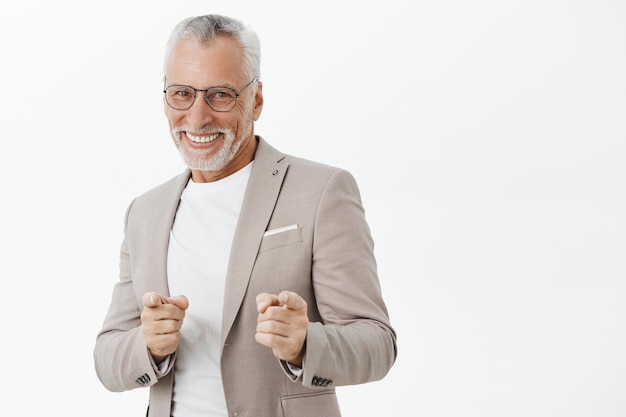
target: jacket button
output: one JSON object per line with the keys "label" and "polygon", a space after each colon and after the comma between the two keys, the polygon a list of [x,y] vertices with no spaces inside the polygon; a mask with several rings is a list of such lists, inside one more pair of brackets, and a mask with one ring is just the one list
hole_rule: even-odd
{"label": "jacket button", "polygon": [[148,384],[150,381],[151,380],[149,375],[145,374],[143,374],[135,380],[135,383],[138,385],[142,386]]}

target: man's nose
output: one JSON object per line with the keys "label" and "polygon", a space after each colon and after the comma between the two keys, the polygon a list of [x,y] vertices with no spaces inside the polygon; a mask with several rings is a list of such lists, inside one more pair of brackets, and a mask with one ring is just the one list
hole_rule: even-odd
{"label": "man's nose", "polygon": [[198,93],[194,102],[191,107],[187,111],[187,117],[188,121],[192,126],[196,128],[200,128],[209,123],[213,121],[216,112],[209,106],[204,96]]}

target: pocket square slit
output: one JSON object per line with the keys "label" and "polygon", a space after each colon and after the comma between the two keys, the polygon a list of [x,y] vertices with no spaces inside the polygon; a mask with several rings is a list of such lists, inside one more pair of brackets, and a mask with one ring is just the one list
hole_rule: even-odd
{"label": "pocket square slit", "polygon": [[264,236],[269,236],[291,230],[297,229],[299,225],[295,224],[290,225],[269,230],[267,230],[264,234]]}

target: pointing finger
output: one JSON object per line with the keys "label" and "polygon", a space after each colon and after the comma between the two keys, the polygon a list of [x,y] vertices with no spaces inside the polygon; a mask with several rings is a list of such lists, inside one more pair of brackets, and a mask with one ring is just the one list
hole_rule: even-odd
{"label": "pointing finger", "polygon": [[266,293],[261,293],[256,296],[257,310],[260,313],[264,313],[266,309],[270,306],[275,305],[279,305],[278,296]]}
{"label": "pointing finger", "polygon": [[294,292],[288,291],[282,291],[279,296],[280,303],[290,310],[306,310],[307,305],[305,300],[301,296]]}
{"label": "pointing finger", "polygon": [[143,295],[142,300],[144,307],[152,308],[162,304],[164,303],[163,300],[164,297],[161,296],[155,292],[148,292]]}
{"label": "pointing finger", "polygon": [[180,308],[180,309],[185,310],[189,307],[189,302],[187,298],[183,295],[177,295],[179,296],[171,297],[167,299],[170,304],[173,304]]}
{"label": "pointing finger", "polygon": [[160,295],[155,292],[148,292],[143,295],[142,300],[144,307],[153,308],[165,304],[171,304],[176,306],[181,309],[185,310],[188,308],[189,304],[188,300],[185,296],[167,297]]}

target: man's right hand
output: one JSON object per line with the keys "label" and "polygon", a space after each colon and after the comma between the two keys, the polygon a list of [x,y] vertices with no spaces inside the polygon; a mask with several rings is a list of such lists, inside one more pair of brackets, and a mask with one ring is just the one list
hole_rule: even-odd
{"label": "man's right hand", "polygon": [[149,292],[144,294],[142,299],[144,308],[141,314],[141,328],[143,333],[149,350],[153,358],[157,364],[161,362],[169,355],[176,351],[180,340],[180,331],[189,302],[185,296],[167,297],[158,294],[154,292]]}

